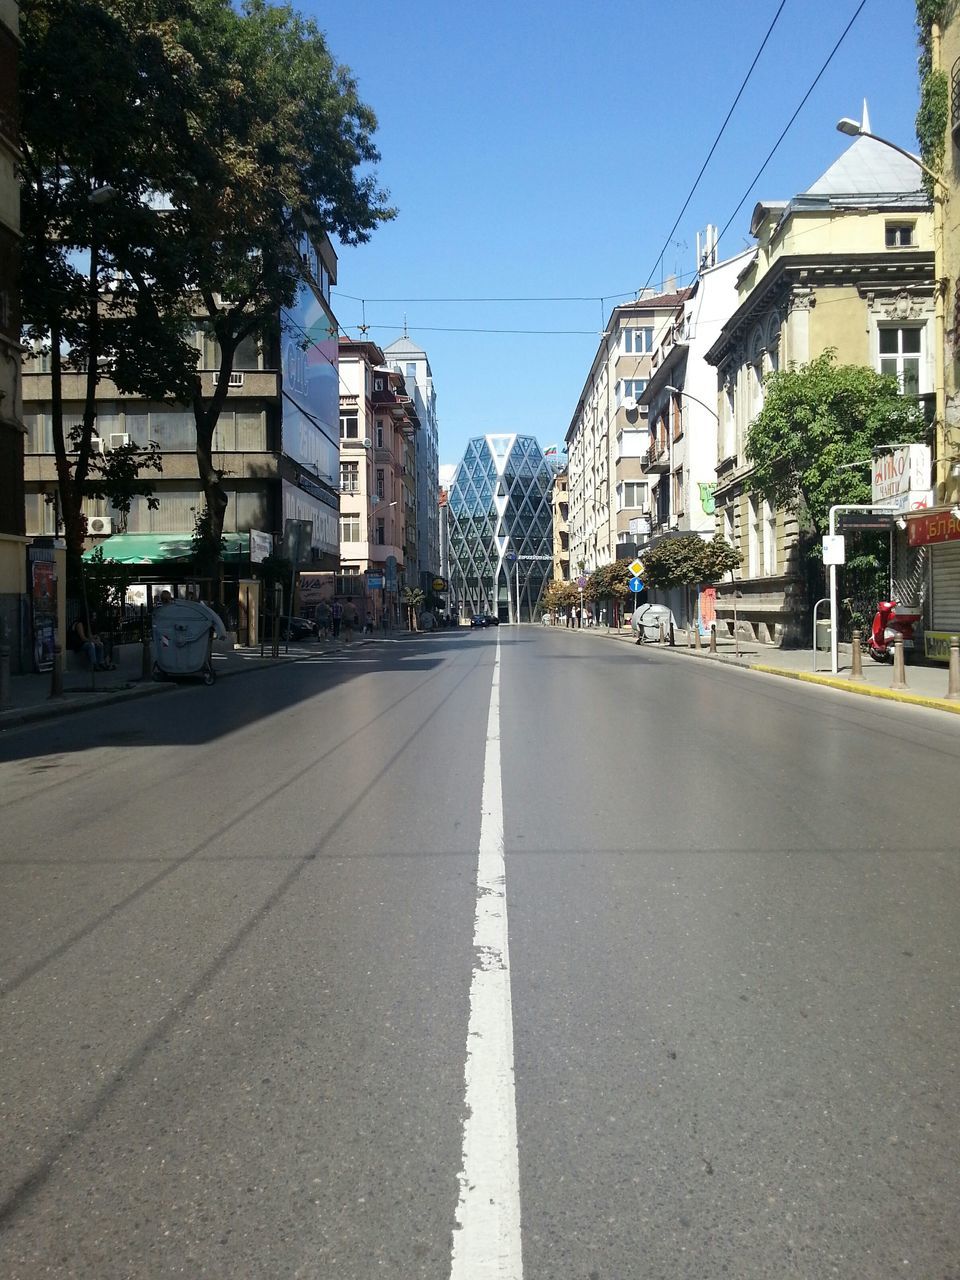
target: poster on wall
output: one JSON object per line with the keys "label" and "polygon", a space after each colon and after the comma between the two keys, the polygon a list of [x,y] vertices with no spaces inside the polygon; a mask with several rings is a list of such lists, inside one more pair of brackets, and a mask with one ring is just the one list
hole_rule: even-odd
{"label": "poster on wall", "polygon": [[34,665],[37,672],[47,672],[52,670],[57,642],[57,580],[56,564],[52,561],[32,561],[31,566],[31,584],[32,594]]}

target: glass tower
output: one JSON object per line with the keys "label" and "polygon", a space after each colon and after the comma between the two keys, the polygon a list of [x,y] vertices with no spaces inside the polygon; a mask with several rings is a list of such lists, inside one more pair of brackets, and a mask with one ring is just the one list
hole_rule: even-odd
{"label": "glass tower", "polygon": [[455,472],[448,499],[451,600],[462,619],[477,613],[495,613],[501,621],[534,621],[540,616],[538,607],[552,567],[552,521],[550,495],[554,472],[535,437],[512,434],[496,434],[471,439]]}

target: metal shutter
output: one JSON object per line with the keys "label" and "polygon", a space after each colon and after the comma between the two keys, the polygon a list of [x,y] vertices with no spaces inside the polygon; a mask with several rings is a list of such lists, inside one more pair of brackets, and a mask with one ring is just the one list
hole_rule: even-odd
{"label": "metal shutter", "polygon": [[931,546],[932,630],[960,635],[960,541]]}

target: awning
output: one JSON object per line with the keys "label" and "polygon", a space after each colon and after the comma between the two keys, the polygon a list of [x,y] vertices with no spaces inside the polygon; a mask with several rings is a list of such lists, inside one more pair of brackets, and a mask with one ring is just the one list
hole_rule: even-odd
{"label": "awning", "polygon": [[[127,533],[114,535],[102,541],[95,547],[84,553],[83,559],[89,562],[97,551],[102,551],[104,560],[131,565],[165,565],[186,564],[193,558],[192,535],[182,533],[166,534]],[[223,562],[236,563],[249,558],[249,533],[225,533]]]}

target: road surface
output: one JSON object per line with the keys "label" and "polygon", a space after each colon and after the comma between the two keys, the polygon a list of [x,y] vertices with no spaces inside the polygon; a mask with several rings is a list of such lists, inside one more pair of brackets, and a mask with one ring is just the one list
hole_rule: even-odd
{"label": "road surface", "polygon": [[860,699],[559,629],[507,627],[355,646],[348,652],[0,735],[0,1037],[0,1273],[5,1277],[328,1277],[338,1280],[621,1280],[960,1277],[960,910],[957,802],[960,725],[948,716]]}

